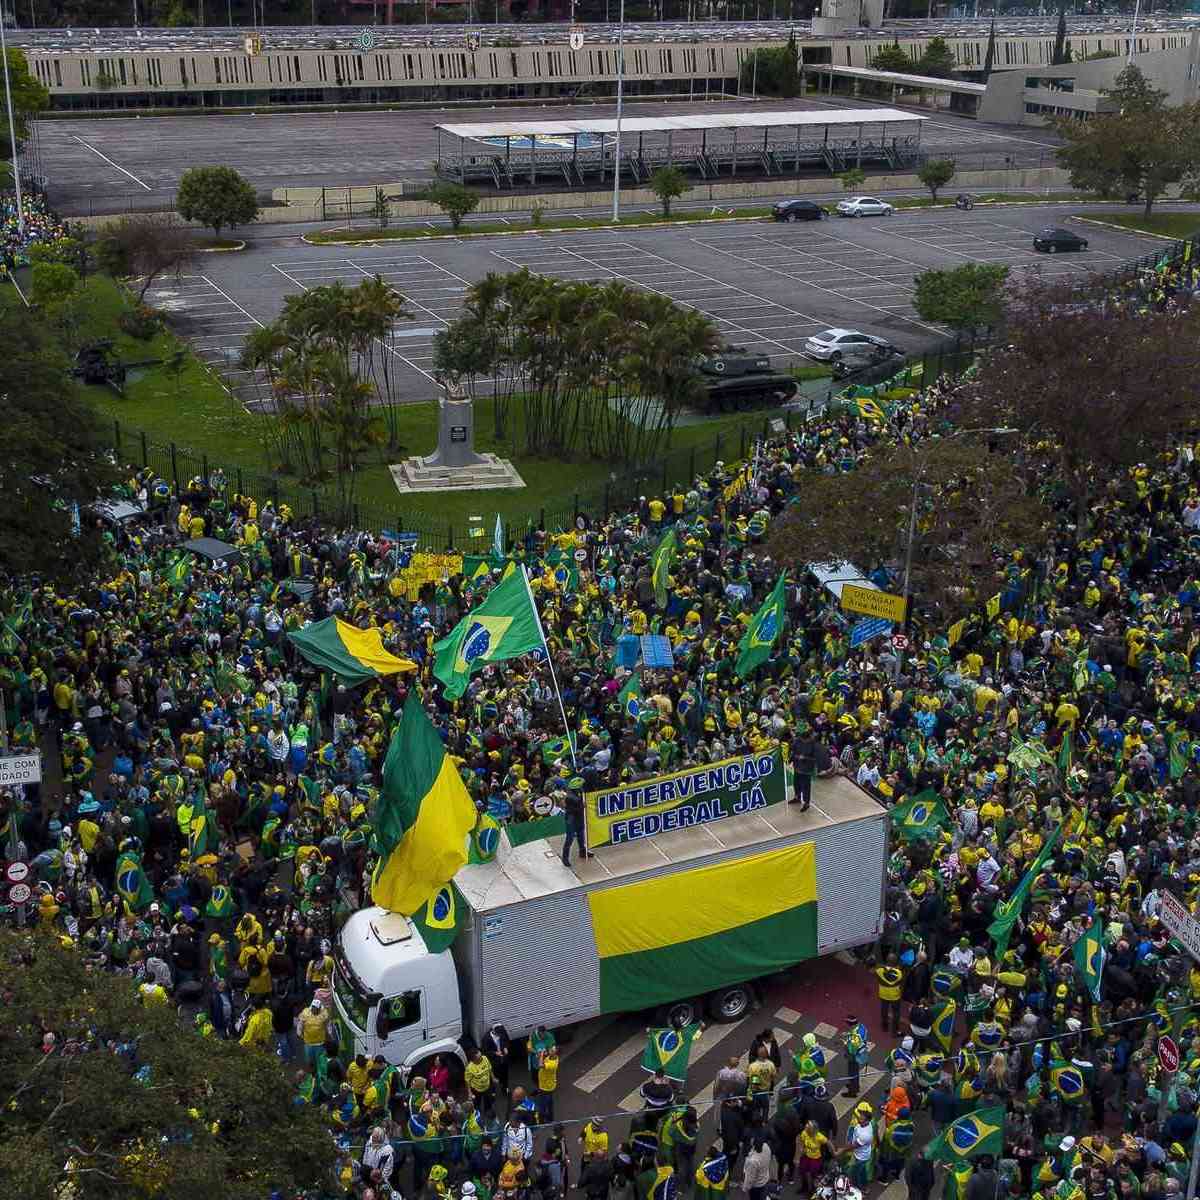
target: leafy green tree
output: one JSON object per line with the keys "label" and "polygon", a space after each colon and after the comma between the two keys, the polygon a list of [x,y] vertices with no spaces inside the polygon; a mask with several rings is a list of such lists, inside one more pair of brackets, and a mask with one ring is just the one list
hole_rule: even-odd
{"label": "leafy green tree", "polygon": [[664,218],[669,220],[671,213],[671,205],[673,200],[685,194],[691,186],[684,171],[678,166],[672,164],[655,169],[649,181],[649,188],[659,200]]}
{"label": "leafy green tree", "polygon": [[917,173],[919,179],[930,191],[933,202],[937,203],[938,191],[947,184],[954,176],[956,167],[953,160],[943,159],[931,159],[922,164]]}
{"label": "leafy green tree", "polygon": [[[9,1036],[0,1040],[0,1071],[5,1081],[5,1106],[1,1119],[9,1194],[32,1200],[140,1200],[164,1196],[176,1200],[260,1200],[276,1188],[288,1195],[327,1183],[336,1158],[327,1123],[318,1109],[294,1104],[292,1086],[276,1056],[198,1034],[170,1005],[143,1004],[131,979],[95,970],[84,954],[42,934],[8,931],[0,934],[0,951],[5,965],[4,1006]],[[54,1049],[43,1053],[42,1032],[55,1033]]]}
{"label": "leafy green tree", "polygon": [[866,179],[865,173],[859,168],[855,167],[847,170],[838,176],[844,191],[851,192],[861,189]]}
{"label": "leafy green tree", "polygon": [[953,52],[944,38],[935,35],[929,42],[917,66],[917,73],[937,78],[950,78],[955,74],[957,66]]}
{"label": "leafy green tree", "polygon": [[899,73],[913,73],[915,65],[910,55],[901,48],[897,38],[892,45],[886,45],[880,48],[869,62],[872,69]]}
{"label": "leafy green tree", "polygon": [[1147,216],[1156,200],[1173,185],[1181,184],[1188,193],[1196,187],[1200,172],[1200,103],[1167,107],[1167,93],[1152,87],[1137,66],[1129,65],[1118,75],[1113,88],[1104,93],[1118,104],[1117,112],[1100,114],[1085,122],[1062,118],[1052,123],[1065,144],[1056,152],[1061,165],[1068,170],[1072,186],[1108,198],[1122,198],[1133,193],[1141,195]]}
{"label": "leafy green tree", "polygon": [[797,45],[793,34],[784,46],[758,48],[747,55],[743,61],[740,74],[741,85],[746,90],[753,90],[756,94],[789,98],[800,95],[800,82]]}
{"label": "leafy green tree", "polygon": [[185,220],[193,220],[214,230],[214,235],[219,239],[223,228],[248,224],[256,220],[259,210],[257,198],[252,185],[233,168],[226,166],[203,166],[188,169],[181,177],[176,197],[176,209]]}
{"label": "leafy green tree", "polygon": [[481,200],[480,193],[453,182],[440,182],[427,189],[424,198],[441,210],[448,217],[452,229],[457,231],[461,226],[463,218],[476,210]]}
{"label": "leafy green tree", "polygon": [[1060,8],[1058,18],[1055,41],[1051,59],[1051,65],[1063,65],[1071,62],[1072,52],[1067,37],[1067,27],[1065,9]]}
{"label": "leafy green tree", "polygon": [[[31,120],[48,107],[50,99],[49,91],[30,71],[25,53],[22,49],[8,48],[7,53],[7,62],[13,109],[13,121],[19,150],[29,136]],[[7,104],[3,100],[3,89],[0,89],[0,156],[12,159],[12,147],[9,137]]]}
{"label": "leafy green tree", "polygon": [[[63,352],[61,335],[51,327],[45,315],[18,305],[0,305],[0,343],[6,348],[0,358],[0,459],[15,467],[0,472],[0,567],[12,574],[40,573],[64,578],[97,562],[102,542],[85,523],[80,537],[71,536],[73,505],[92,502],[116,477],[103,454],[106,443],[94,411],[83,401],[69,373],[70,364]],[[0,1114],[0,1140],[6,1125]]]}
{"label": "leafy green tree", "polygon": [[1004,290],[1009,274],[1009,267],[995,264],[968,263],[955,268],[924,271],[915,277],[913,305],[922,321],[943,325],[958,331],[971,332],[998,325],[1003,314]]}

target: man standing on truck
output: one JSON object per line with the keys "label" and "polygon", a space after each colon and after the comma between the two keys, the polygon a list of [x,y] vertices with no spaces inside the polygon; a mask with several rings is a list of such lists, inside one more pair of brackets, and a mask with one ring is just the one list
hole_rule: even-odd
{"label": "man standing on truck", "polygon": [[801,811],[807,811],[811,803],[811,789],[813,777],[819,768],[820,746],[812,734],[810,725],[805,721],[799,724],[797,737],[792,744],[791,756],[793,772],[794,796],[792,802],[799,805]]}

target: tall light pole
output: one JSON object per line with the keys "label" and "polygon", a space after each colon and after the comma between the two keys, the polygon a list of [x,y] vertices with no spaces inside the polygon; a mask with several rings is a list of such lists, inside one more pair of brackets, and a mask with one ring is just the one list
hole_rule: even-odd
{"label": "tall light pole", "polygon": [[1135,6],[1128,44],[1127,57],[1127,63],[1131,64],[1134,58],[1138,19],[1140,12],[1140,0],[1135,0]]}
{"label": "tall light pole", "polygon": [[18,237],[23,241],[26,228],[25,213],[18,160],[18,148],[15,133],[15,125],[10,83],[9,64],[7,56],[4,9],[0,3],[0,57],[3,61],[4,88],[8,119],[8,125],[12,155],[12,172],[17,212],[17,221]]}
{"label": "tall light pole", "polygon": [[623,42],[625,7],[625,0],[620,0],[619,13],[618,48],[617,89],[616,132],[614,155],[614,170],[612,208],[612,223],[618,223],[620,218],[620,166],[622,131],[624,57]]}

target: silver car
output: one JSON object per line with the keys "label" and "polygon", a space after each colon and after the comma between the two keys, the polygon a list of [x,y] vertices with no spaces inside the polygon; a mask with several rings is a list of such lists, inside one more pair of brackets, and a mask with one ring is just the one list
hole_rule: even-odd
{"label": "silver car", "polygon": [[859,357],[876,353],[882,357],[894,352],[895,348],[885,339],[859,331],[837,328],[830,328],[812,335],[805,342],[804,351],[807,356],[823,361],[838,363],[844,357],[851,355]]}
{"label": "silver car", "polygon": [[855,196],[837,203],[836,210],[840,216],[851,217],[856,217],[880,215],[891,215],[894,211],[894,206],[876,198],[865,196]]}

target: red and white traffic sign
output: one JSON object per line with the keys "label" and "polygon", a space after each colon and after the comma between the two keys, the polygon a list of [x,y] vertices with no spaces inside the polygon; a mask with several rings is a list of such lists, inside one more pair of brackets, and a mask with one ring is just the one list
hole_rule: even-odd
{"label": "red and white traffic sign", "polygon": [[1168,1035],[1162,1035],[1158,1041],[1158,1059],[1163,1070],[1170,1073],[1176,1072],[1180,1064],[1180,1051],[1174,1039]]}
{"label": "red and white traffic sign", "polygon": [[19,884],[24,882],[27,878],[29,874],[29,867],[26,863],[19,861],[15,861],[8,864],[5,873],[6,880],[11,884]]}
{"label": "red and white traffic sign", "polygon": [[31,893],[30,887],[24,883],[16,883],[11,886],[8,893],[8,897],[10,902],[15,905],[21,905],[25,903],[30,899]]}
{"label": "red and white traffic sign", "polygon": [[907,649],[909,644],[907,636],[900,634],[894,634],[891,640],[895,649],[899,650],[903,650]]}

